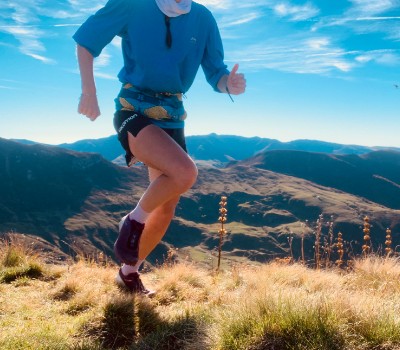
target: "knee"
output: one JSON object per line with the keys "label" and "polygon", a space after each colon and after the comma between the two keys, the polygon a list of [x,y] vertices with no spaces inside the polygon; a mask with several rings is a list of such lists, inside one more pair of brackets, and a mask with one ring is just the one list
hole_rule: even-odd
{"label": "knee", "polygon": [[192,162],[189,163],[177,169],[176,170],[176,179],[177,185],[181,190],[182,193],[185,192],[193,186],[197,179],[198,171],[196,165]]}

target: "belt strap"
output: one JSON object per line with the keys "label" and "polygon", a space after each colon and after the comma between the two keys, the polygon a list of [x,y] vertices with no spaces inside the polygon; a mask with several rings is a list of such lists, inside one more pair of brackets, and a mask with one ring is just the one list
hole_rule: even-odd
{"label": "belt strap", "polygon": [[[161,105],[162,105],[162,100],[169,96],[167,96],[155,93],[153,96],[150,96],[146,93],[138,92],[126,89],[122,89],[119,95],[119,97],[125,98],[129,98],[143,102],[146,102],[156,106]],[[174,99],[167,102],[170,104],[174,106],[174,108],[180,108],[183,104],[183,102],[178,99]]]}

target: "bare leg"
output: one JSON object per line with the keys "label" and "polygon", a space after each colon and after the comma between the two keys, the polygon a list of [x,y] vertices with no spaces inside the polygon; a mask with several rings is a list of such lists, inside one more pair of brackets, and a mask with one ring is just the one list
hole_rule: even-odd
{"label": "bare leg", "polygon": [[[128,288],[131,292],[149,295],[154,294],[144,287],[139,277],[138,270],[142,262],[161,240],[165,233],[173,217],[180,195],[190,188],[196,180],[197,174],[197,169],[193,161],[172,138],[161,129],[153,125],[149,125],[140,131],[136,137],[128,133],[129,145],[132,153],[149,167],[150,184],[141,198],[138,208],[150,214],[147,218],[140,240],[140,246],[136,246],[139,240],[133,241],[127,234],[132,235],[131,227],[132,223],[140,225],[136,221],[124,220],[120,234],[115,244],[116,253],[125,264],[120,269],[116,279],[118,284]],[[128,243],[133,242],[134,246],[133,252],[127,253],[126,237]]]}
{"label": "bare leg", "polygon": [[174,215],[176,206],[182,193],[189,189],[193,184],[197,176],[197,168],[192,160],[175,141],[170,138],[164,131],[157,127],[150,125],[145,128],[135,137],[129,134],[129,142],[132,153],[147,165],[149,170],[150,185],[145,192],[139,202],[140,206],[146,211],[151,213],[146,222],[145,228],[141,237],[139,252],[139,259],[144,260],[162,239]]}
{"label": "bare leg", "polygon": [[164,203],[174,200],[189,189],[194,183],[197,177],[197,168],[193,161],[181,148],[174,140],[161,129],[153,125],[149,125],[140,131],[136,138],[128,133],[130,149],[135,156],[149,167],[158,170],[160,174],[152,181],[140,200],[140,206],[147,212],[151,212]]}
{"label": "bare leg", "polygon": [[[170,200],[161,205],[154,210],[150,215],[146,222],[145,228],[141,237],[141,241],[139,251],[139,259],[144,260],[159,243],[165,234],[169,226],[171,221],[174,217],[175,209],[180,197],[178,196]],[[163,173],[153,168],[149,168],[149,173],[150,181],[153,181]]]}

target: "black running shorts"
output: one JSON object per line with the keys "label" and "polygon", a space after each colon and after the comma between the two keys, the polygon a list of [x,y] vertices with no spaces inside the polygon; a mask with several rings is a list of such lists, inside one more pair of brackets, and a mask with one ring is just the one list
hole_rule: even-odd
{"label": "black running shorts", "polygon": [[[153,124],[152,119],[142,115],[136,112],[130,111],[116,111],[114,115],[114,127],[117,132],[118,138],[120,142],[126,153],[125,156],[127,166],[130,166],[134,164],[139,161],[135,157],[131,152],[129,147],[128,136],[128,131],[135,137],[144,128],[149,125]],[[172,139],[179,144],[186,153],[187,151],[184,133],[184,128],[173,129],[167,128],[162,128]]]}

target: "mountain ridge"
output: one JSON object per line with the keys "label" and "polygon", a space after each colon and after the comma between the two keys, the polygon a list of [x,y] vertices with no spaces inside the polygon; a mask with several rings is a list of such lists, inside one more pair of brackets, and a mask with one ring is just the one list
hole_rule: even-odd
{"label": "mountain ridge", "polygon": [[[323,141],[301,139],[287,142],[283,142],[273,139],[258,137],[247,137],[232,135],[218,135],[214,133],[207,135],[194,135],[186,137],[187,147],[192,157],[197,160],[211,160],[226,163],[233,160],[242,160],[253,156],[260,152],[271,150],[295,150],[313,152],[339,154],[362,154],[379,150],[391,150],[400,151],[400,148],[392,147],[383,147],[379,146],[373,147],[354,145],[348,145]],[[81,152],[91,152],[98,153],[108,160],[113,161],[124,153],[115,135],[103,138],[82,140],[72,143],[65,143],[58,145],[60,147]],[[26,140],[18,140],[21,142],[33,142]]]}

